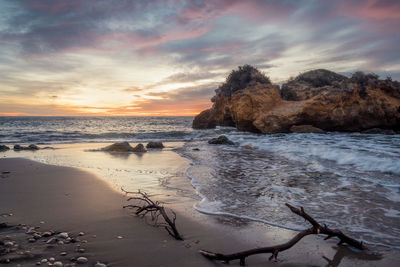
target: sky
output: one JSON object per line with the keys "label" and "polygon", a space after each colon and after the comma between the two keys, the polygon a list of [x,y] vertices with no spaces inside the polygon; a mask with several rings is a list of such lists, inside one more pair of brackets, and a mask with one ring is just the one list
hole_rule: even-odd
{"label": "sky", "polygon": [[323,68],[342,73],[349,74],[358,70],[377,73],[384,79],[387,75],[400,81],[400,1],[396,0],[246,0],[193,1],[170,0],[157,1],[153,0],[67,0],[0,0],[0,116],[89,116],[93,115],[120,116],[147,116],[194,115],[211,106],[210,98],[232,69],[245,64],[254,65],[269,76],[274,83],[281,83],[290,77],[311,69]]}

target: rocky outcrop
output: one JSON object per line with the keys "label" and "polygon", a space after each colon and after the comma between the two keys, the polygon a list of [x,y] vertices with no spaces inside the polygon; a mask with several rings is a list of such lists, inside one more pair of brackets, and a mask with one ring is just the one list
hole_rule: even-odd
{"label": "rocky outcrop", "polygon": [[[281,91],[278,86],[269,83],[269,79],[250,79],[259,76],[254,74],[254,68],[250,69],[251,75],[244,75],[249,69],[238,68],[240,70],[233,71],[225,83],[218,88],[212,100],[214,102],[212,108],[200,113],[193,122],[193,128],[212,128],[217,125],[226,126],[236,126],[239,130],[266,133],[291,132],[355,131],[362,131],[374,128],[386,129],[400,131],[400,83],[391,79],[379,80],[377,75],[357,72],[350,78],[325,70],[317,70],[304,73],[283,85]],[[230,79],[233,77],[251,77],[244,82],[240,83],[241,89],[233,85],[237,79]]]}
{"label": "rocky outcrop", "polygon": [[127,142],[118,142],[120,143],[115,143],[106,147],[102,148],[101,151],[112,152],[146,152],[148,151],[144,148],[143,144],[139,144],[135,147],[133,147]]}

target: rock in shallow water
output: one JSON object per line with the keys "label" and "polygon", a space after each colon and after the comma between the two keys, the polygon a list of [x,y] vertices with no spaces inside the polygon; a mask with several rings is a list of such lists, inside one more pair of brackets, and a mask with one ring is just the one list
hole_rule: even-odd
{"label": "rock in shallow water", "polygon": [[10,149],[8,146],[4,145],[0,145],[0,152],[2,152],[6,151]]}
{"label": "rock in shallow water", "polygon": [[214,138],[208,141],[209,144],[215,144],[220,145],[218,144],[234,145],[234,143],[225,136],[223,135],[219,136],[218,138]]}
{"label": "rock in shallow water", "polygon": [[146,146],[146,148],[156,148],[160,149],[164,148],[164,146],[162,142],[149,142]]}
{"label": "rock in shallow water", "polygon": [[141,152],[139,153],[147,152],[147,150],[145,149],[143,144],[138,144],[137,146],[133,148],[133,152]]}
{"label": "rock in shallow water", "polygon": [[135,147],[133,147],[127,142],[122,142],[118,143],[115,143],[111,145],[101,149],[101,151],[112,152],[146,152],[148,151],[144,148],[143,144],[139,144]]}

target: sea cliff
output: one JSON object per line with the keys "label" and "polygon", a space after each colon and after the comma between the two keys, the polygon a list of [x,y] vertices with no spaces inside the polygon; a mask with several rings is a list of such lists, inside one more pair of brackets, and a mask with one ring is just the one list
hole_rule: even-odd
{"label": "sea cliff", "polygon": [[216,95],[211,99],[213,106],[196,116],[192,126],[197,129],[212,128],[216,126],[233,126],[240,130],[261,133],[295,132],[299,130],[312,132],[333,131],[353,132],[372,131],[386,133],[395,133],[400,131],[400,83],[389,78],[383,80],[374,74],[355,73],[349,78],[330,71],[321,69],[309,71],[289,80],[280,87],[271,83],[268,77],[250,65],[243,65],[237,70],[233,70],[222,85],[215,91]]}

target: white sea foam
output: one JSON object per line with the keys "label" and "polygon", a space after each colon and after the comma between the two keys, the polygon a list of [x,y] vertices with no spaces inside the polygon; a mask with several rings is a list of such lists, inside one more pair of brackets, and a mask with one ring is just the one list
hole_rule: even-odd
{"label": "white sea foam", "polygon": [[[309,226],[291,213],[283,203],[289,203],[296,206],[304,206],[309,213],[322,222],[334,227],[340,227],[370,244],[379,244],[399,248],[400,218],[400,138],[396,136],[366,136],[358,134],[337,134],[315,135],[298,134],[260,135],[232,132],[227,136],[240,146],[212,146],[200,141],[187,143],[182,154],[191,159],[193,163],[188,172],[194,186],[203,200],[194,207],[199,211],[208,214],[246,219],[295,230],[302,229]],[[248,150],[240,147],[248,143],[256,150]],[[199,147],[201,151],[192,151],[192,147]]]}

